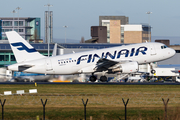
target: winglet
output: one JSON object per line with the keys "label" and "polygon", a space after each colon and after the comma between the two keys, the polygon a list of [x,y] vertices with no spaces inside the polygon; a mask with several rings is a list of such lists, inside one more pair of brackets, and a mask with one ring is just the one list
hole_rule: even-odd
{"label": "winglet", "polygon": [[34,48],[16,32],[14,31],[9,31],[11,32],[6,32],[7,37],[12,50],[15,56],[16,60],[18,63],[26,61],[34,60],[43,58],[46,57],[42,55],[38,52],[37,52],[35,48]]}

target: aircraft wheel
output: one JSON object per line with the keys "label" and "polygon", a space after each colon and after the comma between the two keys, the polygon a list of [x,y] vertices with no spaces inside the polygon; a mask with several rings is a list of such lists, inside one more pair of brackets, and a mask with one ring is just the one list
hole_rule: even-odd
{"label": "aircraft wheel", "polygon": [[100,79],[101,82],[107,82],[107,77],[105,76],[101,76]]}
{"label": "aircraft wheel", "polygon": [[95,82],[97,78],[95,78],[97,77],[93,75],[92,76],[91,75],[89,79],[91,82]]}
{"label": "aircraft wheel", "polygon": [[156,72],[156,71],[152,69],[151,72],[153,74],[157,73]]}

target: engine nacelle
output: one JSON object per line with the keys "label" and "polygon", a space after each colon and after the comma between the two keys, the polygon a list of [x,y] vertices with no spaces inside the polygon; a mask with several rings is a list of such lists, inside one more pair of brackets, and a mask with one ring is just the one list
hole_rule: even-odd
{"label": "engine nacelle", "polygon": [[139,66],[138,63],[133,61],[134,62],[129,62],[121,64],[116,68],[115,68],[111,71],[116,72],[126,73],[130,73],[137,72],[139,70]]}

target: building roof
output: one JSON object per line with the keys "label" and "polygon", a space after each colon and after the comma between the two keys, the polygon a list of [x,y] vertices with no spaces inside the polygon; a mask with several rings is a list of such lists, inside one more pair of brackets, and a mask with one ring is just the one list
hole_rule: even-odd
{"label": "building roof", "polygon": [[20,18],[16,17],[0,17],[0,20],[14,20],[12,19],[16,20],[20,19],[21,20],[28,20],[26,19],[32,20],[37,18],[33,17],[35,18],[31,17],[18,17]]}
{"label": "building roof", "polygon": [[[58,48],[77,48],[75,49],[88,48],[99,49],[112,47],[126,45],[124,44],[117,44],[101,43],[76,43],[78,44],[70,43],[58,43]],[[44,43],[30,43],[33,47],[39,51],[46,51],[48,48],[48,44]],[[0,51],[11,51],[11,48],[9,43],[0,43]],[[50,46],[50,50],[53,50],[54,46],[54,43],[49,44]]]}
{"label": "building roof", "polygon": [[85,43],[97,43],[98,42],[98,38],[91,38],[93,39],[86,40]]}

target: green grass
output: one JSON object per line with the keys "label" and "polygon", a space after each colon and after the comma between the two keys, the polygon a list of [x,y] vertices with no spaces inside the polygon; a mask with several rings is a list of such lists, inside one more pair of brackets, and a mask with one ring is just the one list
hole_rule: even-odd
{"label": "green grass", "polygon": [[[11,91],[14,93],[18,90],[25,90],[26,93],[31,89],[38,89],[38,94],[31,95],[27,94],[23,96],[0,96],[1,100],[6,99],[5,108],[5,112],[4,117],[8,120],[14,119],[31,120],[29,119],[35,120],[36,116],[40,116],[41,119],[43,115],[43,110],[42,105],[40,99],[42,98],[43,100],[48,99],[46,107],[46,119],[57,120],[59,119],[64,120],[79,120],[84,118],[84,107],[81,99],[83,98],[84,100],[89,99],[87,106],[87,120],[92,116],[94,120],[102,120],[100,119],[109,120],[115,120],[124,119],[124,106],[122,100],[123,97],[125,101],[129,98],[129,102],[127,106],[127,118],[135,120],[143,119],[148,120],[160,119],[164,119],[164,107],[163,103],[161,99],[163,98],[165,99],[170,98],[168,105],[168,120],[179,118],[178,114],[180,112],[179,108],[180,98],[180,87],[177,85],[66,85],[51,85],[40,84],[36,87],[32,84],[30,85],[0,85],[0,92],[2,95],[4,91]],[[150,100],[155,100],[155,104]],[[112,100],[114,104],[110,104]]]}
{"label": "green grass", "polygon": [[66,85],[68,84],[62,85],[58,85],[48,84],[50,85],[42,84],[38,84],[38,86],[36,87],[35,88],[34,84],[30,84],[32,85],[0,85],[0,91],[2,94],[5,90],[6,91],[10,90],[15,92],[17,90],[22,89],[26,91],[30,90],[28,89],[33,89],[37,88],[38,90],[38,92],[43,93],[80,93],[115,93],[132,92],[159,92],[157,91],[164,92],[169,92],[167,93],[175,92],[179,92],[180,88],[179,85],[82,85],[84,84],[78,85]]}

